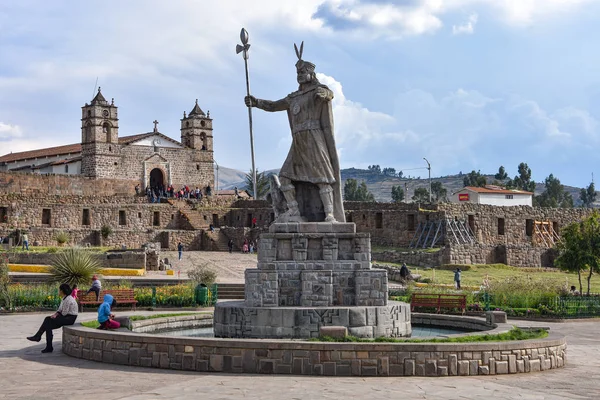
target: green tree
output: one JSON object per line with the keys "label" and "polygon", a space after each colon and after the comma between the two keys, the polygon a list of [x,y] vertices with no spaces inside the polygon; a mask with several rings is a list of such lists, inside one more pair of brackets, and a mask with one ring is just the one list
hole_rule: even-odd
{"label": "green tree", "polygon": [[405,197],[405,195],[404,191],[400,185],[396,186],[392,186],[391,194],[392,200],[394,203],[398,203],[403,201]]}
{"label": "green tree", "polygon": [[504,181],[508,179],[508,175],[505,170],[504,166],[500,166],[498,171],[499,172],[495,174],[495,179],[499,181]]}
{"label": "green tree", "polygon": [[381,168],[379,165],[369,165],[368,168],[368,170],[377,174],[381,174],[382,173]]}
{"label": "green tree", "polygon": [[363,180],[360,184],[354,179],[349,179],[345,181],[344,190],[344,200],[349,201],[353,201],[374,202],[375,200],[373,194],[369,192],[365,182]]}
{"label": "green tree", "polygon": [[595,187],[594,182],[591,182],[589,186],[585,188],[580,189],[580,197],[582,202],[582,206],[585,207],[591,208],[593,204],[596,200],[597,194],[595,190]]}
{"label": "green tree", "polygon": [[464,186],[480,187],[484,187],[487,183],[487,180],[485,176],[480,173],[480,171],[477,171],[477,173],[474,169],[473,171],[466,175],[463,179]]}
{"label": "green tree", "polygon": [[584,260],[589,269],[589,273],[587,279],[587,295],[590,295],[591,280],[593,273],[600,273],[600,214],[596,211],[587,218],[583,220],[581,230],[582,228],[582,236],[583,240],[582,247],[585,252]]}
{"label": "green tree", "polygon": [[525,191],[534,192],[536,186],[535,182],[531,180],[532,173],[530,168],[528,167],[527,163],[521,162],[518,167],[518,171],[519,175],[512,180],[508,181],[506,186],[508,187]]}
{"label": "green tree", "polygon": [[403,171],[399,171],[397,175],[398,175],[399,178],[403,178]]}
{"label": "green tree", "polygon": [[394,177],[396,176],[396,172],[395,168],[389,167],[391,168],[384,168],[382,171],[383,175],[387,176]]}
{"label": "green tree", "polygon": [[[257,189],[256,199],[265,199],[270,189],[269,177],[263,172],[259,172],[257,169],[256,176],[257,185],[258,191]],[[246,185],[244,189],[249,191],[249,193],[254,194],[253,185],[253,175],[251,169],[245,176]]]}
{"label": "green tree", "polygon": [[416,189],[415,188],[414,194],[412,198],[413,201],[419,203],[429,203],[429,191],[425,188],[421,187]]}
{"label": "green tree", "polygon": [[562,270],[578,274],[579,292],[583,294],[581,273],[586,269],[585,258],[585,253],[582,245],[583,241],[582,228],[581,223],[572,223],[561,230],[561,238],[555,248],[558,250],[559,254],[555,261],[555,265],[559,267]]}
{"label": "green tree", "polygon": [[432,182],[431,186],[431,190],[433,198],[436,202],[443,202],[447,200],[447,190],[443,185],[441,182],[437,181],[436,182]]}
{"label": "green tree", "polygon": [[559,179],[550,174],[545,180],[545,191],[534,199],[536,204],[541,207],[562,208],[573,208],[573,199],[570,193],[566,192]]}
{"label": "green tree", "polygon": [[588,270],[587,283],[587,295],[590,296],[591,283],[591,279],[594,273],[600,273],[600,215],[596,210],[590,216],[580,222],[573,223],[563,229],[561,239],[556,247],[559,251],[559,255],[556,262],[560,268],[579,273],[580,292],[583,294],[580,275],[582,271]]}

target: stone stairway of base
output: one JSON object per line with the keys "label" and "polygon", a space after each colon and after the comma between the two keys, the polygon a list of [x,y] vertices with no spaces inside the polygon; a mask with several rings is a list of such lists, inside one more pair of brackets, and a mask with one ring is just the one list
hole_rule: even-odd
{"label": "stone stairway of base", "polygon": [[218,283],[218,300],[228,300],[233,299],[244,300],[244,284],[242,283],[237,284],[231,283]]}

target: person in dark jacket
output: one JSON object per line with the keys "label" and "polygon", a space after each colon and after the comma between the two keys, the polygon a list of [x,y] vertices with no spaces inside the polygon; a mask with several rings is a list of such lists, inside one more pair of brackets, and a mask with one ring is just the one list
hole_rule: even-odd
{"label": "person in dark jacket", "polygon": [[53,330],[69,325],[73,325],[75,323],[78,313],[78,308],[76,300],[71,295],[72,291],[68,284],[61,284],[59,288],[59,294],[62,300],[58,309],[55,313],[50,316],[45,318],[37,333],[32,336],[26,338],[29,340],[35,342],[39,342],[44,332],[46,333],[46,347],[42,351],[42,353],[53,353]]}
{"label": "person in dark jacket", "polygon": [[179,260],[182,260],[183,251],[183,247],[184,247],[182,243],[180,242],[179,242],[177,247],[178,249]]}
{"label": "person in dark jacket", "polygon": [[454,280],[456,285],[456,289],[460,290],[461,288],[461,270],[458,268],[456,268],[454,276]]}

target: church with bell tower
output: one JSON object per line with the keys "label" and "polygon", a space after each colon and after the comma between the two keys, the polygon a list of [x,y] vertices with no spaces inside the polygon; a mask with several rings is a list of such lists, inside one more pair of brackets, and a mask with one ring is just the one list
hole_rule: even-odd
{"label": "church with bell tower", "polygon": [[141,188],[149,187],[162,189],[171,184],[177,189],[184,186],[201,188],[205,191],[207,187],[214,188],[213,123],[209,110],[205,113],[200,107],[197,99],[190,113],[184,112],[181,121],[180,132],[181,142],[159,131],[159,121],[153,120],[153,131],[119,136],[119,126],[118,109],[114,100],[107,101],[99,87],[98,91],[93,99],[82,107],[81,118],[81,143],[71,144],[49,148],[8,154],[0,157],[0,171],[13,171],[75,175],[80,175],[93,179],[114,179],[131,181],[133,186],[139,184]]}

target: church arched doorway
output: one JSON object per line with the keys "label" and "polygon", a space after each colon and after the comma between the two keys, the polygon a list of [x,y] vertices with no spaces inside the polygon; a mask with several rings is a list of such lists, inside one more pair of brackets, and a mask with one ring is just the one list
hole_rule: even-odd
{"label": "church arched doorway", "polygon": [[153,190],[158,189],[161,191],[164,189],[164,181],[165,179],[164,174],[162,170],[158,168],[155,168],[151,170],[150,175],[150,186]]}

